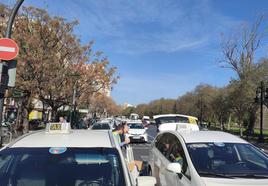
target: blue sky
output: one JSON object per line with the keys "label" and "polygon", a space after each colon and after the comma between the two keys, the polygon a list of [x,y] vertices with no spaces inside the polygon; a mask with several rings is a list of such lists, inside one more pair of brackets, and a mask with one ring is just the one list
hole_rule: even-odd
{"label": "blue sky", "polygon": [[[235,74],[230,70],[219,66],[217,60],[221,58],[220,47],[221,33],[229,34],[239,29],[243,23],[251,23],[262,13],[268,15],[268,1],[263,0],[161,0],[43,0],[25,0],[24,5],[30,5],[46,9],[53,15],[63,16],[69,20],[78,19],[80,23],[76,28],[74,32],[80,37],[83,43],[93,40],[95,41],[94,49],[103,51],[105,55],[109,58],[111,65],[118,67],[118,74],[120,77],[119,83],[113,87],[112,96],[115,101],[120,104],[127,102],[135,105],[141,103],[145,103],[162,97],[167,98],[176,98],[185,93],[194,89],[197,84],[205,83],[220,87],[228,84],[231,77],[235,77]],[[267,39],[265,39],[257,54],[257,57],[267,57]],[[3,0],[3,2],[9,5],[14,4],[15,0]]]}

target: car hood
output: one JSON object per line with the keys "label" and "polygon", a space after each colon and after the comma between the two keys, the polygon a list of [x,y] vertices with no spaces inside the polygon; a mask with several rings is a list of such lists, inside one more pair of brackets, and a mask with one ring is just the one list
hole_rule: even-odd
{"label": "car hood", "polygon": [[197,124],[183,123],[163,123],[165,124],[161,124],[159,127],[159,131],[175,130],[187,130],[198,131],[199,129],[198,125]]}
{"label": "car hood", "polygon": [[128,133],[131,134],[144,134],[146,130],[147,129],[129,129]]}
{"label": "car hood", "polygon": [[204,181],[206,186],[253,186],[251,185],[258,186],[267,186],[268,180],[268,179],[248,179],[236,178],[232,179],[224,178],[206,178],[202,177],[203,181]]}

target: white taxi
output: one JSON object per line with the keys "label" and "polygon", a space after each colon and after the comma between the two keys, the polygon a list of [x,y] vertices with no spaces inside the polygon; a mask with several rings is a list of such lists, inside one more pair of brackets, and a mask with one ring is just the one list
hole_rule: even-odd
{"label": "white taxi", "polygon": [[70,123],[49,123],[45,131],[39,131],[30,133],[25,135],[13,142],[12,142],[0,150],[0,186],[7,186],[70,186],[119,186],[142,185],[154,185],[155,180],[151,177],[140,177],[134,178],[130,172],[125,159],[119,146],[115,141],[111,131],[77,130],[70,130]]}
{"label": "white taxi", "polygon": [[141,122],[137,122],[133,121],[135,122],[128,122],[127,124],[129,128],[129,130],[127,134],[126,135],[130,140],[130,142],[146,142],[144,143],[148,142],[148,137],[147,130],[148,128],[144,126]]}
{"label": "white taxi", "polygon": [[253,186],[268,186],[268,157],[260,150],[251,144],[231,134],[218,131],[201,131],[189,132],[167,131],[158,134],[154,141],[150,150],[149,161],[149,170],[150,174],[156,177],[158,185],[165,186]]}
{"label": "white taxi", "polygon": [[[199,126],[197,124],[198,119],[195,117],[186,115],[178,114],[165,114],[163,115],[157,115],[153,116],[153,118],[157,127],[158,131],[177,130],[179,126],[180,127],[187,127],[187,130],[190,129],[193,131],[197,131],[199,130]],[[188,124],[189,125],[184,125],[184,124]]]}

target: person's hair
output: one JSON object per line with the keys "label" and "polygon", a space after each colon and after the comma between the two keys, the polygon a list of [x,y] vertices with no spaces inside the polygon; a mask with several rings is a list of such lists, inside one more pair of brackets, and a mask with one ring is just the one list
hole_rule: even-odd
{"label": "person's hair", "polygon": [[122,126],[123,124],[123,126],[127,124],[127,122],[126,121],[122,121],[121,124]]}
{"label": "person's hair", "polygon": [[117,126],[116,129],[117,130],[123,130],[124,129],[124,125],[121,124]]}

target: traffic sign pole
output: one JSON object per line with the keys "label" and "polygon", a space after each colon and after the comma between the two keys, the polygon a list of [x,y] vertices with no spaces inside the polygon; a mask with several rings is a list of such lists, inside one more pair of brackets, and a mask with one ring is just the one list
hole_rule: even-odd
{"label": "traffic sign pole", "polygon": [[[13,8],[11,12],[11,14],[8,21],[6,33],[6,38],[11,38],[12,28],[15,17],[16,16],[18,11],[20,7],[24,1],[25,0],[17,0],[17,1]],[[3,137],[2,124],[3,112],[4,100],[4,96],[1,96],[0,99],[0,139],[0,147],[2,147],[3,141]],[[2,62],[2,65],[5,66],[7,65],[5,61],[1,61],[0,62]],[[1,81],[0,83],[2,83],[2,78]],[[8,48],[3,48],[6,49]]]}

